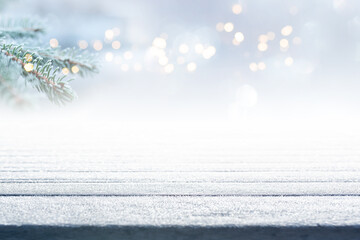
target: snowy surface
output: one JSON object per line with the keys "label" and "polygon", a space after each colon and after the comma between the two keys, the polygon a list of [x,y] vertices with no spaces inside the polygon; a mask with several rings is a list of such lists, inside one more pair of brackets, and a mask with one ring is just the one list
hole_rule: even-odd
{"label": "snowy surface", "polygon": [[277,134],[244,130],[227,126],[213,127],[165,126],[147,127],[143,125],[116,123],[102,124],[98,123],[72,124],[65,122],[4,122],[0,126],[0,226],[88,226],[127,227],[131,226],[162,227],[251,227],[315,227],[320,225],[330,227],[354,227],[357,234],[360,224],[360,135],[356,133],[313,133],[303,132],[293,133],[285,131]]}

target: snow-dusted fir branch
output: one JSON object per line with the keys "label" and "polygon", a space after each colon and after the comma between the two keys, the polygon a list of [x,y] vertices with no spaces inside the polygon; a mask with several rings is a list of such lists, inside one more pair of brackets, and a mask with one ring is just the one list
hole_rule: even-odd
{"label": "snow-dusted fir branch", "polygon": [[68,84],[69,80],[64,76],[59,75],[60,69],[53,64],[51,60],[46,61],[34,53],[27,50],[24,50],[22,46],[18,46],[11,44],[3,44],[1,47],[1,54],[9,59],[9,67],[15,64],[19,65],[21,68],[20,75],[25,78],[26,82],[31,83],[38,91],[46,94],[49,99],[55,103],[61,104],[72,101],[75,97],[75,94],[72,90]]}
{"label": "snow-dusted fir branch", "polygon": [[[16,82],[19,77],[23,78],[25,82],[30,84],[41,93],[43,93],[53,102],[57,104],[63,104],[71,101],[77,96],[68,83],[74,79],[66,76],[61,72],[65,69],[69,73],[79,74],[81,76],[91,73],[96,73],[98,70],[95,56],[89,53],[73,48],[64,49],[56,48],[45,48],[31,45],[31,39],[44,31],[40,24],[26,20],[10,21],[6,22],[2,20],[0,23],[0,76],[2,80],[0,80],[0,94],[3,96],[12,96],[18,103],[21,98],[16,91],[17,84],[9,84],[10,81]],[[14,72],[19,74],[13,76],[9,74]],[[8,90],[8,94],[2,93]],[[6,82],[4,79],[11,80]],[[6,67],[7,71],[3,71]],[[68,69],[72,69],[71,73]]]}
{"label": "snow-dusted fir branch", "polygon": [[8,37],[16,39],[19,38],[33,38],[37,36],[37,35],[45,32],[45,29],[42,24],[38,21],[26,18],[24,19],[15,19],[17,20],[10,19],[6,19],[2,18],[4,19],[0,19],[0,37]]}

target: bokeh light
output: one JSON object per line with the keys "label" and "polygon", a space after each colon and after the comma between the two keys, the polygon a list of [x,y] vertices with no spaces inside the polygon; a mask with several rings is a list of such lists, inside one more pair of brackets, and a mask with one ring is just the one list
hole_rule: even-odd
{"label": "bokeh light", "polygon": [[194,72],[196,70],[197,66],[195,62],[191,62],[187,64],[187,70],[190,72]]}
{"label": "bokeh light", "polygon": [[29,72],[33,71],[34,67],[35,66],[31,63],[26,63],[24,66],[25,71]]}
{"label": "bokeh light", "polygon": [[284,36],[288,36],[292,33],[293,29],[292,26],[288,25],[284,27],[281,29],[281,34]]}
{"label": "bokeh light", "polygon": [[239,4],[234,4],[232,7],[232,12],[237,15],[239,15],[242,11],[242,6]]}
{"label": "bokeh light", "polygon": [[116,50],[119,49],[120,49],[121,45],[120,41],[113,41],[112,44],[112,48]]}
{"label": "bokeh light", "polygon": [[287,57],[284,62],[286,66],[291,66],[292,65],[294,61],[292,57]]}
{"label": "bokeh light", "polygon": [[165,39],[160,37],[156,37],[153,41],[153,46],[161,49],[167,48],[166,47],[167,44]]}
{"label": "bokeh light", "polygon": [[189,46],[186,44],[182,44],[178,47],[180,48],[178,49],[180,53],[185,54],[189,52]]}
{"label": "bokeh light", "polygon": [[53,48],[57,48],[59,44],[58,40],[54,38],[52,38],[51,40],[50,38],[49,44],[50,42],[50,47]]}
{"label": "bokeh light", "polygon": [[174,65],[173,64],[169,64],[165,66],[164,69],[165,73],[169,74],[173,72],[174,70]]}
{"label": "bokeh light", "polygon": [[80,40],[78,43],[79,48],[82,49],[86,49],[88,46],[88,42],[84,40]]}
{"label": "bokeh light", "polygon": [[80,71],[79,67],[75,65],[74,67],[73,65],[71,69],[72,73],[76,74]]}
{"label": "bokeh light", "polygon": [[258,65],[254,62],[253,62],[249,64],[249,68],[252,72],[256,72],[258,69]]}
{"label": "bokeh light", "polygon": [[96,51],[101,51],[103,47],[103,45],[101,41],[100,40],[96,40],[95,42],[94,40],[93,47]]}
{"label": "bokeh light", "polygon": [[227,32],[232,32],[234,28],[234,27],[233,23],[229,22],[227,22],[224,26],[224,30]]}

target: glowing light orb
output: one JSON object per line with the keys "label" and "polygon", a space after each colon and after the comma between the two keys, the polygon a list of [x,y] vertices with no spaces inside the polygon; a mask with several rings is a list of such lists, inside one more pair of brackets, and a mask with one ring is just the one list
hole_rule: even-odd
{"label": "glowing light orb", "polygon": [[249,64],[249,68],[252,72],[256,72],[258,69],[258,67],[256,63],[254,62],[253,62]]}
{"label": "glowing light orb", "polygon": [[65,68],[62,69],[62,74],[67,75],[70,73],[69,69],[65,67]]}
{"label": "glowing light orb", "polygon": [[178,49],[180,53],[185,54],[189,52],[189,46],[186,44],[182,44],[178,47],[180,48]]}
{"label": "glowing light orb", "polygon": [[109,29],[105,31],[105,38],[110,41],[114,38],[114,33],[112,29]]}
{"label": "glowing light orb", "polygon": [[80,71],[79,67],[75,65],[75,66],[72,67],[71,70],[74,74],[76,74]]}
{"label": "glowing light orb", "polygon": [[237,15],[239,15],[242,11],[242,6],[239,4],[234,4],[232,7],[232,12]]}
{"label": "glowing light orb", "polygon": [[31,63],[26,63],[24,66],[25,71],[26,71],[28,72],[33,71],[34,67],[35,66]]}
{"label": "glowing light orb", "polygon": [[187,70],[190,72],[194,72],[196,70],[197,66],[195,62],[191,62],[187,64]]}
{"label": "glowing light orb", "polygon": [[262,51],[266,51],[268,49],[268,45],[265,43],[262,42],[258,44],[258,50],[264,52]]}
{"label": "glowing light orb", "polygon": [[288,25],[284,27],[281,29],[281,34],[284,36],[288,36],[292,33],[293,29],[292,26]]}
{"label": "glowing light orb", "polygon": [[291,66],[292,65],[294,61],[292,57],[287,57],[284,62],[286,66]]}
{"label": "glowing light orb", "polygon": [[153,41],[153,46],[159,48],[163,49],[167,47],[166,46],[167,44],[165,39],[160,37],[156,37]]}
{"label": "glowing light orb", "polygon": [[258,39],[259,42],[262,43],[266,43],[269,39],[267,35],[263,34],[261,34]]}
{"label": "glowing light orb", "polygon": [[51,38],[49,42],[51,47],[52,48],[57,48],[59,44],[58,40],[54,38],[52,38],[52,40]]}
{"label": "glowing light orb", "polygon": [[100,40],[96,40],[93,45],[93,48],[97,51],[98,51],[102,50],[103,46],[102,42]]}
{"label": "glowing light orb", "polygon": [[80,40],[78,43],[80,49],[85,49],[89,46],[88,45],[87,41],[83,40]]}
{"label": "glowing light orb", "polygon": [[232,32],[234,28],[234,27],[233,23],[229,22],[224,25],[224,30],[227,32]]}
{"label": "glowing light orb", "polygon": [[213,56],[214,56],[216,52],[216,48],[213,46],[211,46],[207,48],[203,51],[203,56],[205,59],[209,59]]}
{"label": "glowing light orb", "polygon": [[244,34],[241,32],[236,32],[234,36],[235,40],[240,43],[244,41]]}
{"label": "glowing light orb", "polygon": [[28,53],[28,54],[25,55],[25,59],[27,62],[31,62],[33,59],[32,55]]}
{"label": "glowing light orb", "polygon": [[266,69],[266,64],[263,62],[259,62],[257,66],[259,70],[263,70],[262,71]]}
{"label": "glowing light orb", "polygon": [[289,41],[286,39],[281,39],[280,42],[280,47],[283,48],[288,48],[289,46]]}
{"label": "glowing light orb", "polygon": [[164,56],[163,56],[161,57],[160,57],[158,61],[160,65],[164,66],[167,65],[169,60],[168,57]]}
{"label": "glowing light orb", "polygon": [[116,50],[120,48],[121,47],[121,43],[118,41],[113,41],[112,44],[112,48]]}
{"label": "glowing light orb", "polygon": [[236,46],[237,46],[241,44],[241,42],[239,42],[234,38],[233,37],[232,44]]}
{"label": "glowing light orb", "polygon": [[114,58],[114,56],[112,52],[107,52],[105,55],[105,60],[108,62],[112,62]]}

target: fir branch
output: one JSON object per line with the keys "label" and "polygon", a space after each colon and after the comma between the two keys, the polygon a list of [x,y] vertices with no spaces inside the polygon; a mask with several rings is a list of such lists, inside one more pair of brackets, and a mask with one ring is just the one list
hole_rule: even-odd
{"label": "fir branch", "polygon": [[[0,63],[2,60],[2,65],[7,66],[9,70],[6,77],[9,83],[15,83],[20,76],[25,80],[24,84],[30,83],[38,92],[46,94],[49,100],[57,104],[62,104],[72,101],[77,96],[68,83],[72,80],[64,76],[68,74],[77,74],[84,77],[86,74],[97,73],[98,69],[97,57],[94,55],[75,48],[62,49],[58,48],[47,48],[37,47],[28,44],[29,41],[24,41],[24,38],[33,38],[44,32],[44,28],[37,21],[26,19],[16,20],[0,19]],[[4,88],[15,98],[16,91],[9,85],[3,84]],[[17,72],[19,76],[9,76]]]}
{"label": "fir branch", "polygon": [[[2,54],[9,58],[9,60],[21,66],[21,75],[33,85],[38,91],[46,94],[51,101],[58,104],[63,104],[67,102],[70,102],[76,97],[74,92],[72,90],[68,85],[69,80],[65,80],[65,76],[59,77],[57,73],[59,72],[59,68],[54,68],[52,64],[51,59],[43,64],[43,58],[38,58],[32,59],[31,64],[32,69],[26,69],[26,65],[31,63],[26,63],[23,59],[26,59],[26,54],[30,54],[31,56],[35,56],[35,54],[28,51],[24,51],[21,46],[15,46],[12,44],[9,45],[3,44],[1,51]],[[38,81],[34,81],[35,78]]]}
{"label": "fir branch", "polygon": [[26,19],[15,20],[7,19],[0,19],[0,37],[9,37],[14,39],[17,38],[32,38],[37,37],[37,35],[45,32],[45,28],[39,23],[40,22],[24,18]]}
{"label": "fir branch", "polygon": [[79,67],[79,72],[80,76],[84,76],[87,74],[96,73],[98,72],[97,61],[97,56],[88,52],[73,48],[68,48],[63,50],[59,48],[53,49],[48,48],[44,50],[40,49],[36,51],[36,49],[32,50],[38,55],[43,58],[44,61],[48,61],[51,60],[56,67],[62,68],[66,68],[70,69],[74,66]]}

